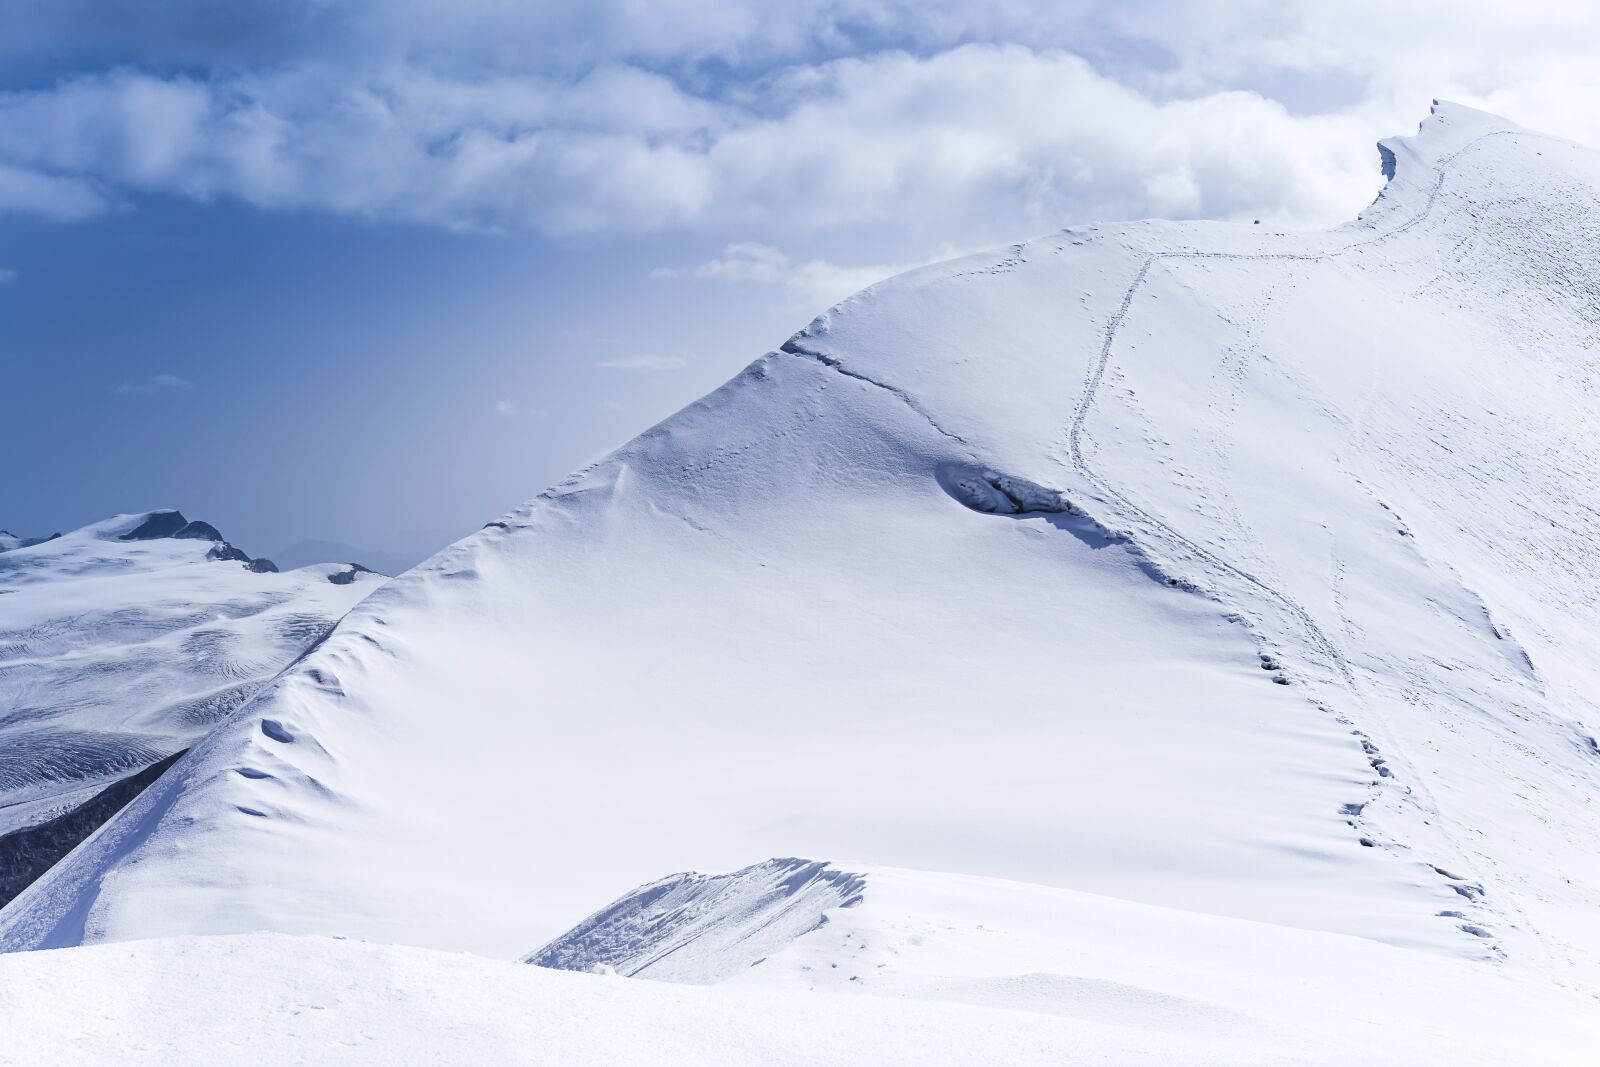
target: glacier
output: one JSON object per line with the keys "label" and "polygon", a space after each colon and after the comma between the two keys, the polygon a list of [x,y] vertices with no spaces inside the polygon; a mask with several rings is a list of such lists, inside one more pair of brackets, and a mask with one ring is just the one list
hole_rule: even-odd
{"label": "glacier", "polygon": [[170,510],[118,516],[54,537],[0,539],[0,906],[146,787],[183,752],[246,701],[261,685],[305,651],[381,579],[351,565],[321,564],[279,574],[269,560],[253,559],[227,542],[214,527]]}

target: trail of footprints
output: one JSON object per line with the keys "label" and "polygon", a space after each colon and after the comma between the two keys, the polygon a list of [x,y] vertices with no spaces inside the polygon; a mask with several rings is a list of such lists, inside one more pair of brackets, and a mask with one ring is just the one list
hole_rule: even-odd
{"label": "trail of footprints", "polygon": [[[1067,433],[1067,455],[1075,471],[1112,506],[1143,522],[1201,561],[1256,588],[1296,617],[1312,646],[1333,666],[1352,695],[1358,693],[1356,680],[1340,649],[1321,629],[1303,605],[1264,580],[1219,557],[1128,499],[1089,465],[1083,445],[1087,420],[1113,360],[1116,339],[1153,267],[1161,262],[1202,259],[1308,261],[1326,260],[1387,241],[1419,225],[1431,215],[1444,186],[1449,166],[1455,159],[1492,136],[1518,136],[1513,131],[1497,131],[1470,142],[1439,162],[1424,206],[1417,214],[1386,232],[1326,253],[1220,253],[1182,249],[1153,252],[1145,256],[1105,329],[1099,357],[1090,364],[1082,394],[1072,414]],[[1354,735],[1375,775],[1368,801],[1345,803],[1340,810],[1362,846],[1399,851],[1408,847],[1394,840],[1382,841],[1363,815],[1367,805],[1380,796],[1385,782],[1393,783],[1394,775],[1389,764],[1369,735],[1326,704],[1313,700],[1313,705],[1333,716]],[[1470,904],[1478,904],[1485,896],[1484,887],[1436,865],[1425,865],[1451,889]],[[1462,933],[1492,941],[1491,931],[1458,909],[1443,909],[1437,915],[1456,922]],[[1277,685],[1294,684],[1275,654],[1260,652],[1260,665]],[[1236,613],[1228,617],[1244,624],[1246,620]],[[1502,958],[1505,952],[1495,945],[1492,950]],[[1182,581],[1184,587],[1198,589],[1191,582]],[[1402,523],[1398,534],[1409,536]]]}
{"label": "trail of footprints", "polygon": [[[979,514],[1013,516],[1035,514],[1073,517],[1085,530],[1122,545],[1139,560],[1144,573],[1159,584],[1197,594],[1219,602],[1221,598],[1173,572],[1149,556],[1129,535],[1106,526],[1058,491],[1018,478],[988,470],[951,469],[941,472],[941,484],[954,499]],[[1343,803],[1338,813],[1356,834],[1360,846],[1396,852],[1409,851],[1409,847],[1382,834],[1363,816],[1368,806],[1381,797],[1384,789],[1398,784],[1389,763],[1373,739],[1346,716],[1321,700],[1309,699],[1309,703],[1344,726],[1356,741],[1374,775],[1366,800]],[[1428,862],[1423,865],[1469,905],[1477,905],[1485,898],[1485,887]],[[1258,665],[1271,683],[1288,687],[1295,683],[1278,653],[1263,649],[1257,656]],[[1481,939],[1492,940],[1493,935],[1483,923],[1459,909],[1442,909],[1436,916],[1454,921],[1460,931]],[[1229,612],[1225,617],[1260,637],[1258,628],[1239,612]],[[1490,951],[1503,958],[1504,952],[1495,944]]]}

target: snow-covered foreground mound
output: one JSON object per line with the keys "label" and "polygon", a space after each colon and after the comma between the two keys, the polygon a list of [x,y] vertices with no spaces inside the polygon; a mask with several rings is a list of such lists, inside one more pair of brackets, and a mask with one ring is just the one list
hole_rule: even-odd
{"label": "snow-covered foreground mound", "polygon": [[278,574],[228,544],[213,527],[170,510],[118,517],[34,544],[12,536],[0,542],[0,905],[147,784],[175,754],[190,746],[305,650],[382,579],[342,565],[329,563]]}
{"label": "snow-covered foreground mound", "polygon": [[[1327,233],[1291,234],[1230,225],[1145,223],[1086,228],[908,274],[855,296],[701,402],[368,598],[320,645],[0,917],[0,945],[22,948],[199,932],[331,933],[512,956],[545,942],[619,892],[680,869],[733,870],[764,856],[854,857],[878,865],[988,875],[1185,911],[1195,931],[1220,915],[1269,922],[1311,938],[1353,934],[1398,974],[1600,990],[1600,750],[1595,741],[1600,672],[1590,646],[1600,604],[1593,564],[1600,465],[1600,156],[1477,113],[1444,105],[1415,137],[1385,143],[1390,186],[1363,218]],[[1215,968],[1246,978],[1250,957],[1220,949]]]}
{"label": "snow-covered foreground mound", "polygon": [[710,987],[549,970],[457,954],[331,939],[260,934],[134,942],[0,957],[0,1016],[8,1021],[0,1063],[23,1063],[672,1064],[1080,1063],[1085,1064],[1584,1064],[1592,1062],[1592,999],[1466,961],[1442,959],[1362,939],[1181,912],[1038,886],[898,871],[870,871],[860,906],[830,911],[830,922],[730,982]]}

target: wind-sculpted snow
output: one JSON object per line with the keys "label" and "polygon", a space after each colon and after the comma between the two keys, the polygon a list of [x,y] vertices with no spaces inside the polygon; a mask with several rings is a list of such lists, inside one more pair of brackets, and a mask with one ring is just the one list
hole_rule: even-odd
{"label": "wind-sculpted snow", "polygon": [[724,875],[677,874],[638,888],[526,957],[523,962],[561,970],[604,971],[634,977],[693,983],[713,983],[756,965],[794,940],[823,926],[832,910],[859,905],[865,885],[864,878],[815,861],[788,858],[765,861]]}
{"label": "wind-sculpted snow", "polygon": [[[755,1064],[1093,1064],[1207,1067],[1482,1065],[1585,1067],[1592,1063],[1592,998],[1546,980],[1354,938],[1159,908],[1057,889],[968,877],[872,869],[863,901],[715,986],[631,980],[367,941],[264,933],[148,940],[0,956],[0,1008],[7,1023],[2,1057],[23,1064],[307,1063],[372,1064],[750,1065]],[[702,956],[698,939],[676,955]]]}
{"label": "wind-sculpted snow", "polygon": [[1589,646],[1599,612],[1600,473],[1600,156],[1479,113],[1442,104],[1415,137],[1384,142],[1390,185],[1356,222],[1319,234],[1215,223],[1093,225],[898,277],[845,301],[717,391],[369,597],[305,659],[195,748],[161,801],[120,819],[0,915],[0,941],[12,947],[255,928],[351,935],[513,955],[554,936],[617,891],[675,870],[734,870],[757,856],[844,856],[917,869],[978,873],[1159,908],[1379,941],[1422,970],[1469,965],[1600,992],[1599,666]]}
{"label": "wind-sculpted snow", "polygon": [[190,521],[176,511],[162,511],[110,520],[46,541],[14,545],[0,554],[0,865],[11,865],[0,905],[42,868],[38,857],[62,854],[129,799],[116,787],[192,744],[316,641],[375,583],[334,583],[343,570],[327,564],[276,577],[251,573],[234,561],[207,558],[220,535],[210,524]]}
{"label": "wind-sculpted snow", "polygon": [[82,802],[38,823],[0,835],[0,901],[9,901],[35,880],[153,782],[181,756],[182,751],[163,756],[131,748],[107,754],[140,770],[120,779]]}

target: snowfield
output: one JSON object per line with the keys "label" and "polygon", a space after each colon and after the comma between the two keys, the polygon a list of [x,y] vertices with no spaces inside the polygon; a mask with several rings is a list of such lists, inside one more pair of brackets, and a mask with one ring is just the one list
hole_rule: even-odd
{"label": "snowfield", "polygon": [[[1600,984],[1600,670],[1594,545],[1600,542],[1600,155],[1446,103],[1412,136],[1382,143],[1388,188],[1358,220],[1324,233],[1288,233],[1235,224],[1150,222],[1084,227],[896,277],[845,301],[711,395],[364,599],[315,650],[261,690],[127,808],[0,913],[0,947],[69,950],[0,958],[0,986],[41,1026],[104,982],[107,1022],[193,1014],[183,980],[261,1040],[262,1059],[394,1057],[402,1018],[421,1036],[397,1053],[436,1060],[976,1062],[1590,1063]],[[208,1023],[151,1041],[203,1059],[235,1031]],[[668,982],[510,966],[528,953],[541,962]],[[333,1014],[289,1013],[339,993]]]}
{"label": "snowfield", "polygon": [[33,544],[16,537],[0,538],[0,905],[9,899],[44,864],[66,850],[145,784],[145,779],[213,728],[332,627],[333,623],[382,579],[341,564],[321,564],[279,574],[230,546],[210,524],[189,521],[173,510],[120,516]]}
{"label": "snowfield", "polygon": [[723,984],[702,985],[553,970],[462,954],[317,937],[260,934],[170,938],[8,956],[0,968],[0,1014],[8,1023],[0,1063],[604,1064],[1026,1063],[1247,1065],[1592,1064],[1593,998],[1493,967],[1385,946],[1370,940],[1176,911],[1015,882],[875,869],[861,905],[834,912],[828,924]]}

